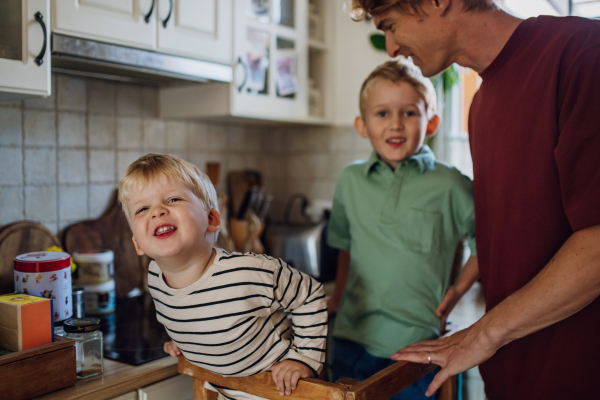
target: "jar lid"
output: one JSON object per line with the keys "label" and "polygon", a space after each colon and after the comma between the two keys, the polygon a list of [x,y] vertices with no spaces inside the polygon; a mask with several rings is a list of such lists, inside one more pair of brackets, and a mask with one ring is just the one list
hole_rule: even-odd
{"label": "jar lid", "polygon": [[106,282],[100,284],[92,285],[81,285],[85,292],[91,293],[92,292],[106,292],[110,291],[115,290],[116,285],[115,284],[115,280],[113,279]]}
{"label": "jar lid", "polygon": [[14,260],[14,270],[20,272],[47,272],[70,268],[70,256],[68,253],[47,251],[42,251],[40,252],[34,252],[18,255]]}
{"label": "jar lid", "polygon": [[84,318],[71,318],[64,321],[64,328],[65,332],[72,333],[82,333],[95,331],[100,328],[100,321],[98,318],[90,317]]}
{"label": "jar lid", "polygon": [[112,250],[104,249],[98,249],[96,250],[85,250],[75,251],[73,254],[73,258],[75,262],[109,262],[114,260],[114,254]]}

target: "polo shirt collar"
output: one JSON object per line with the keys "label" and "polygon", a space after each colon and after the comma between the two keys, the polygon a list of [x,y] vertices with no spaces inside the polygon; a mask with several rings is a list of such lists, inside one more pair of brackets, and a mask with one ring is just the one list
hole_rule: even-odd
{"label": "polo shirt collar", "polygon": [[[418,166],[421,173],[434,168],[435,157],[431,149],[427,145],[423,145],[419,152],[408,158],[408,162],[414,163]],[[379,157],[375,150],[373,150],[367,163],[365,167],[365,174],[368,175],[373,169],[377,164],[384,164]]]}

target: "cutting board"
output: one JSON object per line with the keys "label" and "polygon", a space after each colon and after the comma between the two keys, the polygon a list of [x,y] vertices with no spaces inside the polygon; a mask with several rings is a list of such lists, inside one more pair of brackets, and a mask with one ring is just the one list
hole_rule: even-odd
{"label": "cutting board", "polygon": [[108,249],[114,251],[114,268],[117,299],[127,297],[128,293],[137,288],[143,292],[147,291],[147,271],[150,260],[147,256],[138,256],[132,241],[132,234],[125,216],[117,199],[117,192],[115,191],[110,208],[103,216],[98,219],[79,222],[70,226],[65,229],[64,238],[65,250],[70,253],[81,250]]}
{"label": "cutting board", "polygon": [[31,221],[18,221],[0,228],[0,294],[10,293],[14,292],[14,259],[17,255],[37,251],[42,251],[51,246],[60,246],[59,239],[49,230],[41,224]]}

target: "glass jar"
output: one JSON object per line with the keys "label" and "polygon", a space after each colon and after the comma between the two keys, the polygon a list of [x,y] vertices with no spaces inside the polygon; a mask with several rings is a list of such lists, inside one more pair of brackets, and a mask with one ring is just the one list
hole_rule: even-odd
{"label": "glass jar", "polygon": [[103,373],[103,347],[102,332],[99,330],[100,326],[100,319],[91,317],[89,318],[72,318],[65,321],[63,326],[65,332],[64,336],[71,339],[75,340],[76,350],[77,378],[83,379],[98,375]]}

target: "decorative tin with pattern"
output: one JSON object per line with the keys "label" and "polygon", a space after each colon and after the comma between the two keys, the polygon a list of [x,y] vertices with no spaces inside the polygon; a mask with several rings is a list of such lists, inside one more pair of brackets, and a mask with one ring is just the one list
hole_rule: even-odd
{"label": "decorative tin with pattern", "polygon": [[53,300],[54,322],[61,321],[72,317],[72,297],[71,276],[70,255],[63,252],[56,252],[42,251],[18,255],[14,260],[14,268],[15,290],[20,293],[30,294],[36,296],[42,296]]}

